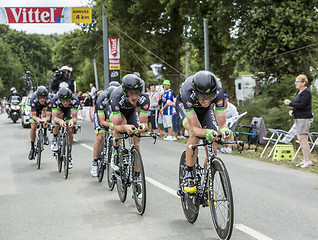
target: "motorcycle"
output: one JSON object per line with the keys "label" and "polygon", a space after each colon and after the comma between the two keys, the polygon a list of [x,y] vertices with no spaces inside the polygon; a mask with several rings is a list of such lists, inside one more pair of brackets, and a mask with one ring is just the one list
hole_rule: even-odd
{"label": "motorcycle", "polygon": [[20,98],[21,97],[16,96],[12,96],[10,104],[9,103],[9,108],[8,113],[13,122],[14,123],[18,122],[17,121],[20,117],[20,112],[21,106],[19,105],[21,101]]}

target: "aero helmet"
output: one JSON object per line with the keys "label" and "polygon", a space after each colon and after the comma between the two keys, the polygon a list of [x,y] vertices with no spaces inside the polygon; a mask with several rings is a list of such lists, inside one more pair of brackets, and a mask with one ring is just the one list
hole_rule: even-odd
{"label": "aero helmet", "polygon": [[70,89],[66,88],[62,88],[58,91],[58,95],[60,99],[64,99],[71,98],[72,96],[72,91]]}
{"label": "aero helmet", "polygon": [[41,96],[48,96],[48,91],[45,86],[39,86],[37,89],[36,94],[38,97]]}
{"label": "aero helmet", "polygon": [[127,90],[138,90],[142,91],[143,85],[143,80],[137,76],[133,74],[128,74],[124,76],[122,80],[122,87],[125,94]]}
{"label": "aero helmet", "polygon": [[115,86],[118,87],[122,85],[118,82],[116,81],[112,81],[109,83],[109,87],[111,86]]}
{"label": "aero helmet", "polygon": [[212,72],[206,71],[199,71],[194,75],[192,83],[193,85],[194,90],[196,93],[207,94],[215,94],[216,91],[218,86],[217,83],[216,77],[215,76]]}
{"label": "aero helmet", "polygon": [[107,93],[107,99],[110,99],[110,97],[112,93],[117,87],[115,86],[110,86],[109,88],[108,86]]}

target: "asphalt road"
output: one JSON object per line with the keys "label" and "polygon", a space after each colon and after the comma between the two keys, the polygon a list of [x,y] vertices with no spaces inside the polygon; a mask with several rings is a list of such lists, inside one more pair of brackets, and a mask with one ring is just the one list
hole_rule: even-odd
{"label": "asphalt road", "polygon": [[[115,188],[112,192],[107,190],[105,181],[100,183],[90,175],[94,137],[93,124],[89,122],[80,122],[83,131],[75,135],[76,141],[73,148],[74,167],[70,172],[69,179],[65,180],[62,173],[58,173],[56,160],[53,158],[49,146],[44,149],[41,169],[37,170],[35,161],[28,161],[27,156],[30,148],[29,129],[21,128],[21,120],[15,125],[2,113],[0,120],[0,239],[77,239],[209,239],[217,239],[212,225],[209,208],[201,208],[198,220],[193,224],[188,223],[184,217],[179,198],[176,195],[178,180],[178,167],[180,156],[185,148],[184,144],[160,140],[154,145],[152,139],[143,138],[141,148],[147,179],[147,205],[145,214],[140,217],[135,209],[130,189],[125,203],[120,202]],[[318,176],[313,174],[276,165],[235,156],[219,154],[226,164],[231,179],[235,208],[235,222],[232,239],[247,240],[251,239],[270,240],[301,239],[318,240],[317,226],[318,220]]]}

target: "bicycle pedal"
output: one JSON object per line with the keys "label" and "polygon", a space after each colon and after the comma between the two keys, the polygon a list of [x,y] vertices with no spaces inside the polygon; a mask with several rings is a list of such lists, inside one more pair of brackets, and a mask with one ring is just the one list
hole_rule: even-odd
{"label": "bicycle pedal", "polygon": [[184,195],[184,191],[183,193],[182,189],[178,189],[177,192],[178,197],[179,196],[183,196]]}
{"label": "bicycle pedal", "polygon": [[114,175],[116,174],[112,174],[111,176],[111,180],[116,180],[118,178]]}

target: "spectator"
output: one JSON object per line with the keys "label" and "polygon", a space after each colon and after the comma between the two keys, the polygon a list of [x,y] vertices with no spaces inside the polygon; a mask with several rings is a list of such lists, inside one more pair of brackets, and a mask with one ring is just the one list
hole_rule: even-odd
{"label": "spectator", "polygon": [[160,111],[163,116],[163,126],[168,129],[168,135],[163,139],[166,140],[171,141],[176,140],[172,133],[172,114],[173,108],[174,96],[170,88],[170,84],[171,85],[169,80],[165,80],[163,81],[163,85],[164,93],[162,99],[162,107]]}
{"label": "spectator", "polygon": [[84,106],[93,106],[93,102],[92,97],[90,94],[90,92],[87,92],[85,95],[85,97],[83,101]]}
{"label": "spectator", "polygon": [[[229,102],[229,98],[228,94],[224,93],[224,105],[226,117],[226,121],[227,120],[235,116],[238,116],[238,112],[236,107],[231,103]],[[231,154],[232,152],[232,146],[230,145],[224,145],[224,147],[220,149],[220,151],[227,154]],[[233,133],[235,129],[237,124],[236,122],[232,127],[229,128]],[[234,140],[234,136],[232,136],[229,141],[233,141]]]}
{"label": "spectator", "polygon": [[150,84],[150,114],[149,119],[150,117],[151,129],[154,131],[152,132],[158,134],[159,132],[158,123],[158,119],[160,107],[159,103],[160,99],[160,95],[159,94],[156,90],[156,87],[154,83]]}
{"label": "spectator", "polygon": [[293,107],[293,109],[289,111],[289,115],[294,116],[295,126],[296,124],[297,137],[299,141],[304,158],[301,162],[296,165],[297,167],[306,168],[314,164],[311,162],[310,147],[308,141],[308,137],[310,126],[313,121],[312,106],[312,96],[310,90],[307,88],[308,84],[308,80],[306,75],[300,75],[296,77],[294,84],[298,90],[299,90],[293,100],[285,99],[283,104]]}
{"label": "spectator", "polygon": [[[173,139],[184,138],[185,138],[182,133],[182,129],[180,123],[180,118],[178,114],[175,110],[175,107],[173,108],[172,119],[172,123],[174,135],[175,135]],[[175,106],[176,98],[174,98],[174,106]]]}
{"label": "spectator", "polygon": [[2,109],[2,113],[6,112],[5,111],[5,107],[7,100],[6,102],[6,97],[3,97],[2,101],[2,105],[0,106]]}
{"label": "spectator", "polygon": [[89,93],[93,100],[94,100],[95,96],[94,95],[97,91],[98,90],[94,87],[93,83],[90,83],[90,87],[91,89],[90,93]]}

